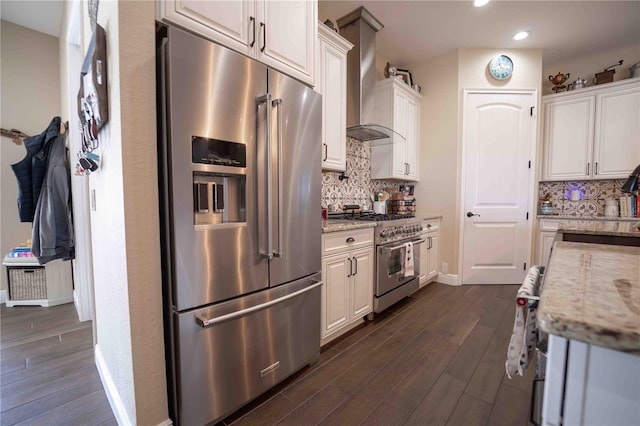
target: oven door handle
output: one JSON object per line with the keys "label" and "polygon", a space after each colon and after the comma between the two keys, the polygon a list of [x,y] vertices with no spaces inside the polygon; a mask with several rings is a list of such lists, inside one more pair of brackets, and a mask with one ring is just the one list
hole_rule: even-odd
{"label": "oven door handle", "polygon": [[[391,247],[381,247],[384,251],[388,251],[388,252],[403,248],[404,246],[405,248],[404,244],[400,245]],[[424,239],[420,239],[415,241],[410,241],[415,244],[420,244],[426,242],[426,240]]]}

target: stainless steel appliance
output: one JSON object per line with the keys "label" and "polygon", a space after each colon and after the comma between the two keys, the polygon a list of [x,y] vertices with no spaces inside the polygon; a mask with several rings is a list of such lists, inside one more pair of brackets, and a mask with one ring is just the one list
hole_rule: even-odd
{"label": "stainless steel appliance", "polygon": [[[363,214],[359,215],[347,215],[343,217],[358,220],[369,220],[378,222],[374,234],[374,241],[376,248],[374,298],[374,312],[379,313],[415,291],[419,288],[421,245],[425,240],[421,236],[422,227],[421,220],[413,216],[394,214]],[[413,274],[409,274],[405,267],[405,260],[408,241],[412,243],[414,269]]]}
{"label": "stainless steel appliance", "polygon": [[321,97],[308,87],[251,59],[175,28],[166,28],[166,37],[159,37],[158,59],[160,140],[159,145],[166,333],[171,416],[179,425],[202,425],[219,420],[317,358],[320,347],[320,231],[316,206],[320,205],[321,129]]}

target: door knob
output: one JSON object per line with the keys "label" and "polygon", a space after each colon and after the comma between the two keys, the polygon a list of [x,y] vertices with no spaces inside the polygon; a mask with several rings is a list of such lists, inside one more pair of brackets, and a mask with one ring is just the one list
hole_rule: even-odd
{"label": "door knob", "polygon": [[468,217],[479,216],[477,217],[481,216],[479,214],[475,214],[472,212],[467,212],[466,215]]}

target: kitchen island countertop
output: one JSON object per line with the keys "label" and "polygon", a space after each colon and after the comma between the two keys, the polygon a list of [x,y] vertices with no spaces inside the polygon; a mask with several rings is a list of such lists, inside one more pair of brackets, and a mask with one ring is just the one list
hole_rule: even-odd
{"label": "kitchen island countertop", "polygon": [[554,244],[552,254],[546,270],[537,321],[540,329],[551,334],[629,353],[640,355],[640,247],[633,247],[559,241]]}
{"label": "kitchen island countertop", "polygon": [[562,220],[559,225],[558,232],[563,233],[585,234],[596,235],[620,236],[631,237],[640,237],[640,230],[638,226],[640,223],[640,219],[633,221],[606,221],[584,220]]}

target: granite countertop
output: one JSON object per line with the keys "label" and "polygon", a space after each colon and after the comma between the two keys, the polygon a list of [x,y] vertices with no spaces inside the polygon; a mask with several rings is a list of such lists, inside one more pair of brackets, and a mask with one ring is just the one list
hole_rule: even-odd
{"label": "granite countertop", "polygon": [[[373,221],[367,221],[359,220],[357,221],[345,219],[330,219],[321,221],[321,225],[322,233],[336,232],[377,226],[377,222]],[[429,214],[424,215],[418,215],[424,220],[441,219],[443,215]]]}
{"label": "granite countertop", "polygon": [[344,231],[362,228],[376,227],[376,222],[374,221],[349,220],[345,219],[329,219],[327,220],[321,221],[322,233],[336,232],[340,231]]}
{"label": "granite countertop", "polygon": [[635,237],[640,237],[640,219],[636,219],[634,222],[624,221],[605,221],[565,220],[561,221],[558,228],[558,232],[563,233],[583,234],[616,236]]}
{"label": "granite countertop", "polygon": [[640,218],[628,217],[619,217],[597,216],[587,216],[565,215],[559,214],[545,215],[537,213],[537,219],[548,219],[565,220],[588,221],[602,221],[625,222],[636,222],[640,221]]}
{"label": "granite countertop", "polygon": [[635,247],[567,242],[556,242],[545,273],[544,282],[537,319],[538,326],[544,331],[556,335],[612,349],[640,355],[640,247]]}

